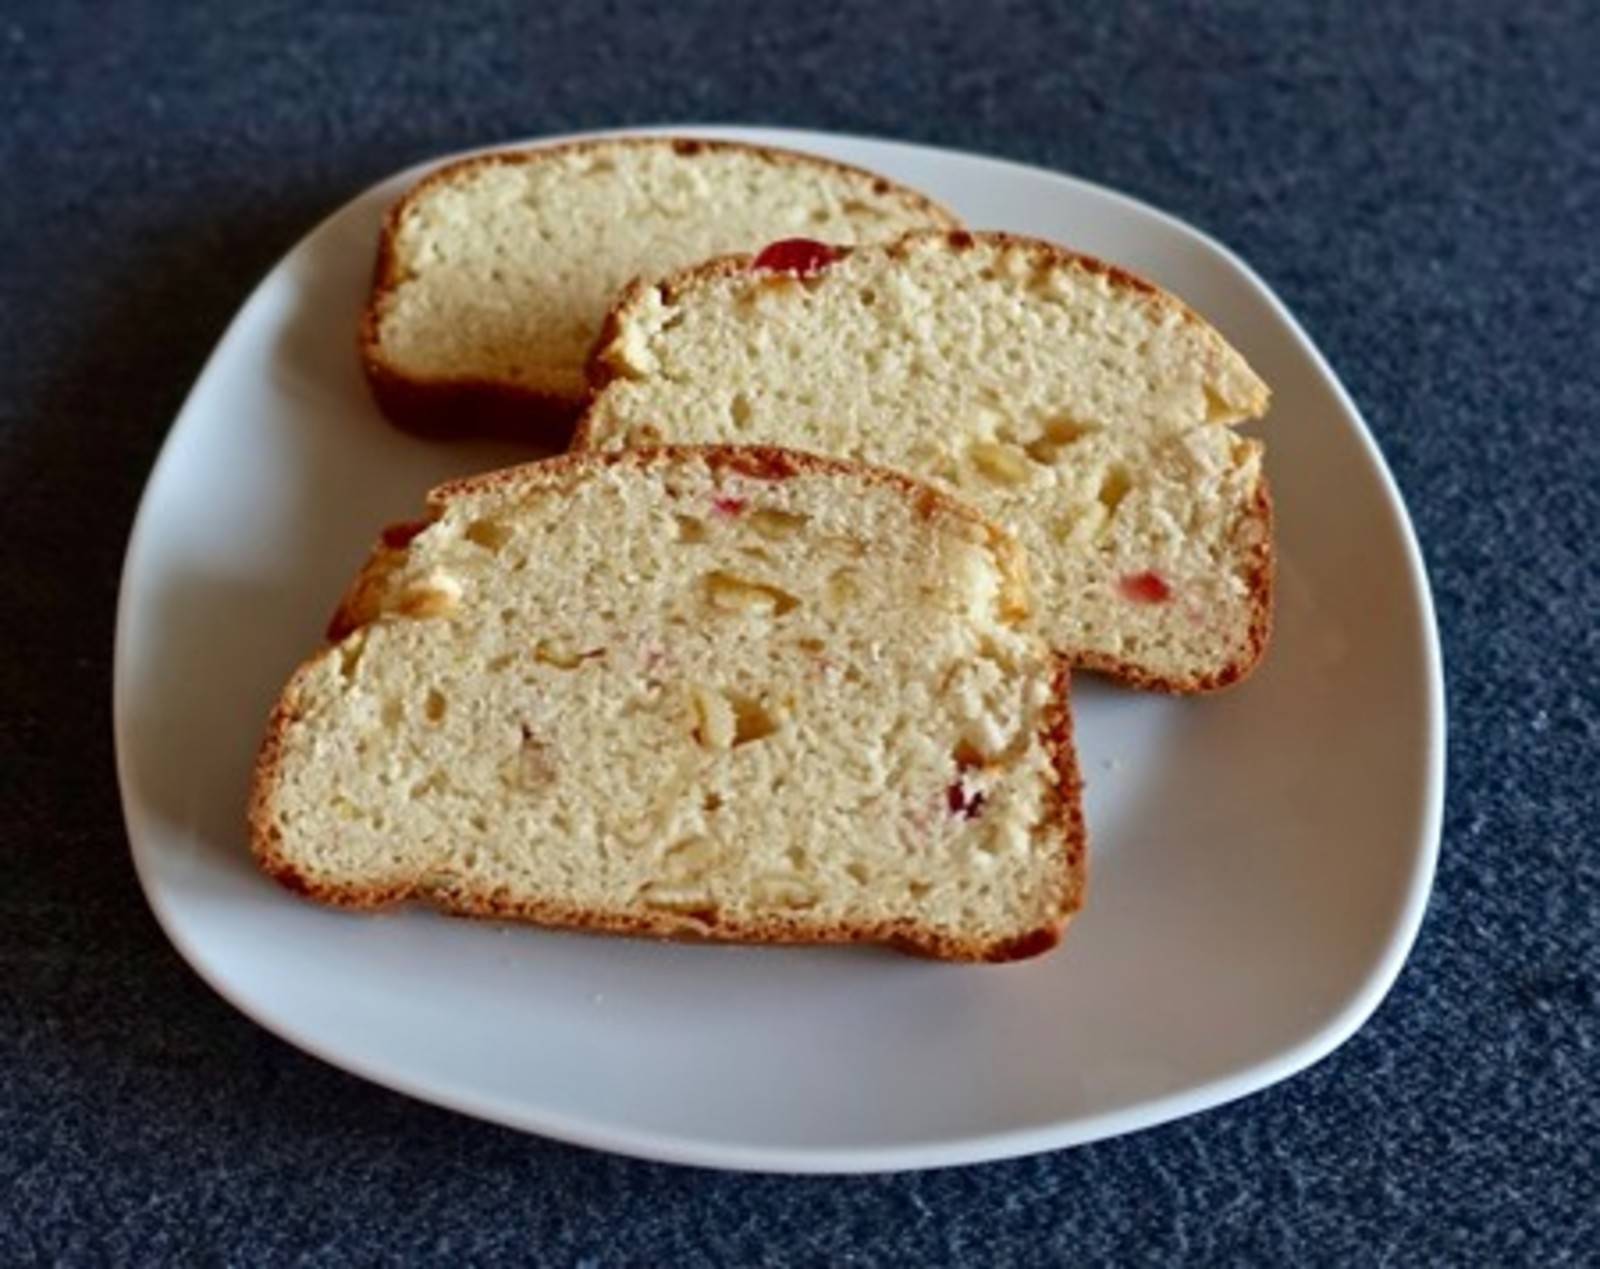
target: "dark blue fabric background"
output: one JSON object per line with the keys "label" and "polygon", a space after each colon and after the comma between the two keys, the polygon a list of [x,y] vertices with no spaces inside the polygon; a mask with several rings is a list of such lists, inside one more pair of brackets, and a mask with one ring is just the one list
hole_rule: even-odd
{"label": "dark blue fabric background", "polygon": [[[1600,733],[1600,8],[1588,3],[1084,5],[968,0],[895,6],[819,0],[758,16],[739,4],[311,5],[244,0],[218,6],[66,3],[0,7],[0,842],[0,1263],[215,1263],[535,1260],[568,1265],[1043,1263],[1578,1264],[1600,1257],[1600,898],[1594,758]],[[510,137],[606,125],[677,120],[790,123],[965,147],[1058,168],[1121,188],[1183,215],[1241,251],[1297,312],[1365,411],[1409,500],[1436,585],[1449,684],[1451,777],[1439,881],[1420,941],[1394,992],[1357,1038],[1311,1072],[1237,1105],[1130,1138],[1012,1164],[843,1181],[729,1176],[626,1161],[528,1138],[401,1099],[300,1055],[233,1012],[186,970],[147,912],[128,863],[111,764],[108,670],[118,563],[147,466],[207,351],[258,277],[311,223],[376,178],[433,153]]]}

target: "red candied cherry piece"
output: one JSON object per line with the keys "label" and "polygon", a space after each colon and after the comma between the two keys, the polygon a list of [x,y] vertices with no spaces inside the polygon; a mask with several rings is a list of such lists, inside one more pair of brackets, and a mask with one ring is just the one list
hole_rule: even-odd
{"label": "red candied cherry piece", "polygon": [[843,252],[825,243],[806,238],[794,238],[777,241],[769,245],[756,256],[751,267],[758,270],[789,272],[806,275],[818,272],[842,257]]}
{"label": "red candied cherry piece", "polygon": [[982,791],[967,792],[961,782],[957,781],[948,786],[946,791],[947,805],[951,814],[959,814],[969,820],[975,818],[980,814],[986,798]]}
{"label": "red candied cherry piece", "polygon": [[1148,603],[1159,603],[1168,600],[1171,595],[1171,586],[1158,572],[1148,570],[1143,572],[1124,576],[1120,581],[1119,586],[1123,596],[1135,602]]}
{"label": "red candied cherry piece", "polygon": [[748,504],[746,499],[735,497],[718,497],[713,499],[712,505],[714,510],[717,514],[731,518],[740,515]]}

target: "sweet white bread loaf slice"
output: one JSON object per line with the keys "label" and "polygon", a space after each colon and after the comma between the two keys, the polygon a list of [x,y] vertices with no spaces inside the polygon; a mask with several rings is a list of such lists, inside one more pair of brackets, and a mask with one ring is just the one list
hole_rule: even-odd
{"label": "sweet white bread loaf slice", "polygon": [[869,172],[809,155],[723,142],[634,137],[482,155],[448,165],[424,179],[394,206],[385,223],[360,343],[365,372],[377,402],[393,422],[413,430],[446,435],[481,432],[563,439],[585,397],[584,360],[616,291],[637,276],[653,277],[715,254],[756,248],[773,239],[805,234],[846,242],[893,238],[911,227],[957,225],[953,215],[921,195]]}
{"label": "sweet white bread loaf slice", "polygon": [[1260,445],[1229,426],[1266,410],[1268,389],[1216,331],[1174,297],[1118,269],[1034,239],[960,231],[913,233],[897,243],[844,250],[792,242],[757,258],[730,257],[629,289],[611,314],[590,366],[597,394],[579,426],[575,448],[609,449],[636,443],[770,443],[892,466],[959,493],[1016,534],[1028,552],[1041,631],[1076,663],[1146,687],[1188,692],[1220,687],[1249,672],[1267,644],[1271,607],[1271,514]]}
{"label": "sweet white bread loaf slice", "polygon": [[349,592],[329,632],[338,640],[295,673],[272,717],[255,778],[250,815],[254,852],[265,871],[311,898],[361,908],[420,898],[459,913],[632,933],[773,942],[884,941],[943,958],[1004,961],[1050,948],[1083,894],[1084,838],[1063,663],[1022,626],[1027,601],[1020,550],[973,510],[900,475],[777,450],[717,448],[568,456],[446,485],[430,495],[428,521],[389,532]]}

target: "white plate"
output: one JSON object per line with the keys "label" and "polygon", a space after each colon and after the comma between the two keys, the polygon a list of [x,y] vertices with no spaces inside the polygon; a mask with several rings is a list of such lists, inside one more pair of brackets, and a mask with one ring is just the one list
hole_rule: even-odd
{"label": "white plate", "polygon": [[246,1014],[305,1050],[391,1088],[492,1120],[574,1142],[661,1159],[761,1170],[862,1171],[964,1163],[1071,1145],[1167,1121],[1265,1087],[1327,1054],[1366,1020],[1396,975],[1421,920],[1435,862],[1443,780],[1442,684],[1432,607],[1414,537],[1394,485],[1354,405],[1293,318],[1245,265],[1213,241],[1138,202],[1060,175],[970,155],[841,136],[760,129],[680,128],[815,151],[883,171],[950,203],[973,224],[1051,237],[1130,267],[1175,290],[1215,321],[1275,388],[1267,462],[1278,504],[1282,567],[1276,639],[1264,668],[1245,686],[1211,699],[1178,702],[1080,680],[1077,715],[1092,841],[1091,902],[1057,954],[1008,967],[951,967],[867,949],[776,950],[652,944],[459,922],[419,911],[367,919],[312,907],[257,876],[247,855],[241,819],[252,756],[269,705],[382,523],[414,513],[431,483],[520,457],[507,446],[427,444],[384,426],[364,395],[352,345],[381,211],[418,173],[403,173],[355,199],[296,246],[247,301],[193,388],[151,477],[127,552],[116,635],[115,712],[119,772],[137,872],[163,928],[197,972]]}

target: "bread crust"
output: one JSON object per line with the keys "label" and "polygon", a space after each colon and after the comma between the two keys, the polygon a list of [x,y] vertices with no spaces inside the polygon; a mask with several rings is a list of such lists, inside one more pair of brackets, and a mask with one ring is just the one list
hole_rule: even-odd
{"label": "bread crust", "polygon": [[[1007,232],[933,228],[912,230],[879,248],[893,259],[909,260],[916,246],[938,241],[960,253],[984,245],[1028,251],[1038,267],[1064,267],[1103,276],[1112,286],[1137,294],[1154,307],[1173,313],[1185,322],[1213,332],[1211,324],[1179,298],[1127,269],[1042,239]],[[755,253],[727,253],[671,273],[650,283],[638,279],[623,289],[604,318],[585,367],[590,393],[571,440],[572,449],[587,449],[592,442],[593,416],[604,388],[620,377],[613,358],[626,320],[653,288],[665,303],[672,304],[689,291],[716,279],[750,272]],[[1249,417],[1258,417],[1270,406],[1270,389],[1258,381],[1259,395],[1249,406]],[[835,246],[840,261],[855,253],[857,246]],[[825,269],[807,282],[812,285],[827,273]]]}
{"label": "bread crust", "polygon": [[574,453],[455,480],[436,487],[426,496],[427,517],[386,529],[329,622],[330,643],[297,667],[271,712],[254,767],[246,817],[252,853],[262,871],[292,892],[325,904],[372,912],[419,900],[451,915],[520,921],[573,930],[687,940],[773,944],[875,943],[938,959],[1000,963],[1038,955],[1056,946],[1069,919],[1081,907],[1086,884],[1087,839],[1070,710],[1070,666],[1057,656],[1050,703],[1039,731],[1056,775],[1048,815],[1062,833],[1062,869],[1051,918],[1036,928],[993,941],[961,938],[907,921],[846,925],[804,920],[802,914],[744,921],[720,913],[604,912],[546,900],[518,899],[457,884],[439,886],[419,877],[399,877],[385,884],[337,885],[306,877],[284,856],[269,807],[280,773],[288,731],[300,717],[300,685],[324,660],[341,654],[344,642],[377,620],[411,620],[403,615],[379,612],[371,597],[415,537],[441,516],[453,498],[507,488],[552,489],[571,482],[588,469],[621,466],[647,467],[700,459],[714,472],[732,472],[756,479],[782,481],[807,473],[850,473],[906,495],[924,518],[947,516],[981,527],[1004,568],[1016,618],[1025,614],[1025,559],[1010,535],[960,500],[893,470],[774,447],[754,446],[688,446]]}
{"label": "bread crust", "polygon": [[814,155],[773,147],[686,137],[625,136],[474,155],[443,165],[413,186],[386,213],[380,233],[370,292],[359,326],[358,354],[371,395],[383,415],[402,430],[433,439],[480,437],[527,441],[556,448],[565,445],[586,403],[587,393],[572,395],[548,385],[537,386],[471,376],[418,376],[399,370],[382,355],[381,322],[402,280],[396,247],[400,224],[409,209],[438,187],[484,167],[532,163],[575,154],[667,146],[680,156],[693,157],[701,153],[734,152],[759,157],[773,164],[815,167],[870,179],[874,193],[893,197],[913,214],[925,217],[932,224],[958,226],[961,222],[950,210],[923,195],[866,169]]}
{"label": "bread crust", "polygon": [[[1196,695],[1220,690],[1248,678],[1263,658],[1272,630],[1275,581],[1272,501],[1264,472],[1259,478],[1249,513],[1234,526],[1235,538],[1246,544],[1249,561],[1246,578],[1252,608],[1246,647],[1238,657],[1213,673],[1188,676],[1162,676],[1124,659],[1090,651],[1061,649],[1075,668],[1101,673],[1134,688],[1178,695]],[[593,443],[594,417],[607,386],[623,376],[616,366],[617,346],[630,313],[655,289],[669,305],[694,288],[716,279],[748,273],[755,258],[750,252],[720,256],[648,283],[637,280],[621,293],[604,320],[585,367],[591,390],[589,404],[577,422],[570,449],[588,452]],[[1176,297],[1126,269],[1047,241],[1002,231],[914,230],[882,248],[888,255],[907,260],[918,243],[942,239],[952,250],[967,251],[982,243],[1028,250],[1040,265],[1068,266],[1104,276],[1111,285],[1141,294],[1151,303],[1209,330],[1211,324]],[[1269,404],[1269,391],[1262,383],[1259,399],[1250,407],[1258,416]],[[855,247],[838,247],[840,260],[854,253]]]}
{"label": "bread crust", "polygon": [[[575,399],[518,385],[471,377],[420,378],[401,374],[379,358],[364,330],[361,347],[362,366],[371,397],[388,420],[403,431],[431,440],[475,438],[525,442],[556,451],[567,446],[587,398]],[[363,324],[372,317],[371,308]]]}

